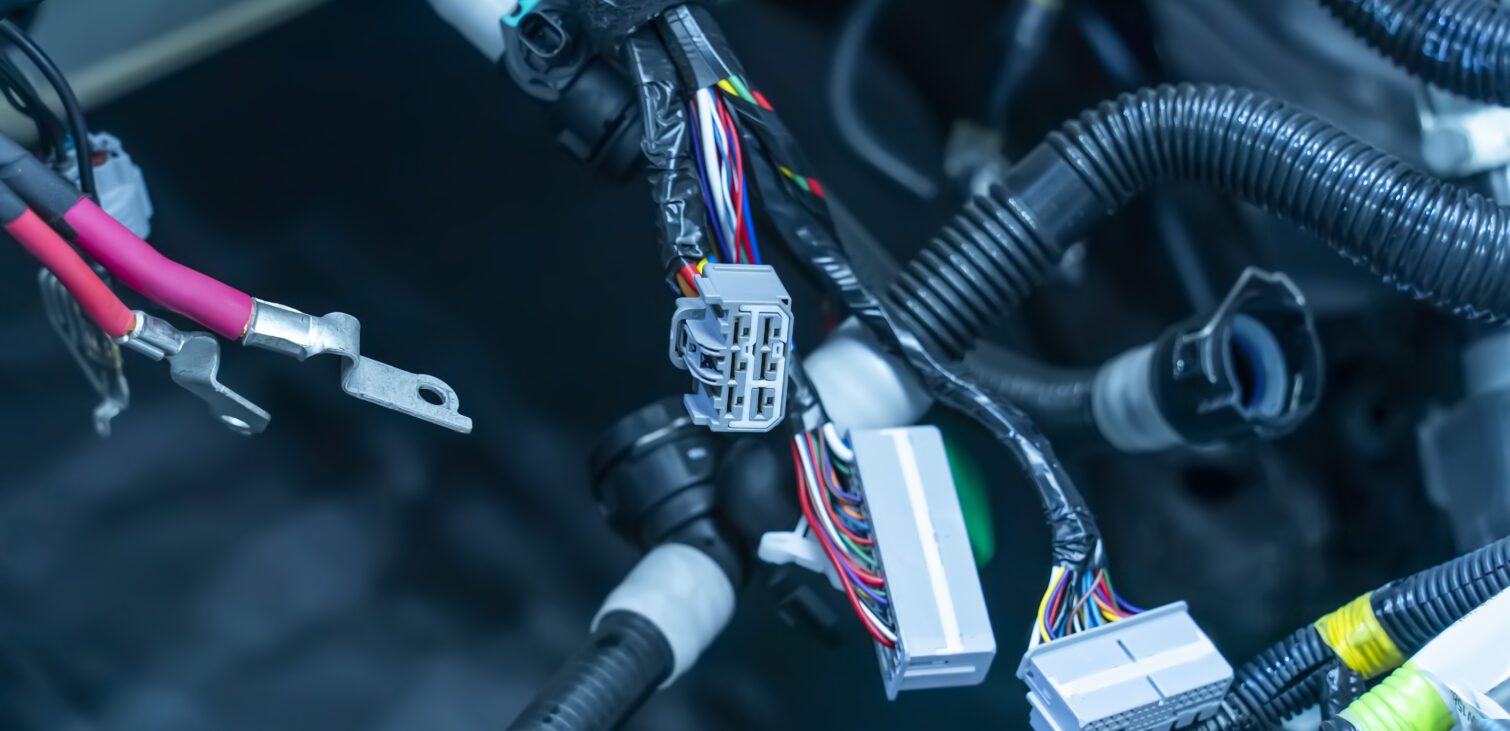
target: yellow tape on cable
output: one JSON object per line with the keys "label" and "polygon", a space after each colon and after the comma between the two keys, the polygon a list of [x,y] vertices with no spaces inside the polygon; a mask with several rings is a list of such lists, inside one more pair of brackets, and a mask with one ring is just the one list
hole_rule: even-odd
{"label": "yellow tape on cable", "polygon": [[1392,671],[1406,660],[1373,611],[1370,592],[1316,621],[1315,626],[1321,638],[1349,668],[1371,679]]}

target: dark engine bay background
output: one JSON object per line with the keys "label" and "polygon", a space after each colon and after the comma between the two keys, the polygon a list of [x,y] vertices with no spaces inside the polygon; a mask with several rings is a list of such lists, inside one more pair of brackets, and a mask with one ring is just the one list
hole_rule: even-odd
{"label": "dark engine bay background", "polygon": [[[672,303],[659,279],[645,182],[603,182],[557,149],[546,117],[418,1],[341,0],[93,113],[93,127],[119,135],[146,173],[157,209],[153,242],[167,253],[273,301],[362,317],[365,354],[447,379],[478,428],[465,438],[343,396],[335,361],[303,363],[231,346],[222,378],[275,415],[268,433],[248,440],[220,428],[153,363],[129,359],[134,403],[105,441],[89,430],[92,396],[48,327],[35,292],[33,264],[15,251],[0,257],[0,405],[0,727],[80,730],[300,729],[470,730],[502,727],[583,637],[594,609],[636,556],[608,530],[588,492],[585,453],[598,433],[627,410],[685,389],[685,377],[666,363],[664,331]],[[1447,531],[1420,488],[1413,432],[1425,406],[1455,393],[1455,326],[1356,273],[1302,235],[1206,193],[1176,189],[1130,209],[1081,266],[1037,297],[1002,337],[1057,363],[1087,366],[1154,335],[1189,311],[1161,238],[1171,214],[1218,292],[1249,262],[1287,271],[1302,285],[1322,320],[1329,367],[1326,399],[1306,428],[1279,442],[1217,453],[1141,457],[1062,453],[1101,517],[1124,595],[1145,607],[1182,598],[1234,663],[1360,591],[1453,554]],[[982,574],[1000,649],[992,677],[980,688],[915,694],[885,703],[869,642],[848,622],[838,649],[778,622],[757,576],[733,624],[695,671],[637,715],[629,729],[1015,728],[1027,711],[1014,671],[1044,579],[1048,541],[1034,499],[1007,453],[961,420],[939,413],[937,422],[984,480],[997,550]],[[1308,4],[1102,3],[1099,16],[1127,37],[1147,78],[1224,80],[1272,90],[1407,158],[1415,157],[1409,84],[1340,31],[1307,20]],[[845,201],[901,255],[919,249],[959,199],[920,204],[861,168],[839,142],[823,95],[838,3],[732,5],[721,16],[743,59]],[[901,3],[885,22],[861,87],[872,123],[908,157],[934,170],[951,120],[977,113],[992,61],[999,2]],[[1066,29],[1015,117],[1008,153],[1029,147],[1058,121],[1120,88],[1074,28]],[[811,283],[790,275],[803,340],[812,343],[831,320]]]}

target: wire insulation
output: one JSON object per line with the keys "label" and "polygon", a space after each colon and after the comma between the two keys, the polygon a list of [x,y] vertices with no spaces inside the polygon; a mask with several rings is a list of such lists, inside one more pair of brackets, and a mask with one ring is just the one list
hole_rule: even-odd
{"label": "wire insulation", "polygon": [[64,239],[32,211],[28,210],[19,218],[3,226],[22,246],[51,271],[78,302],[83,312],[110,337],[119,338],[128,334],[133,328],[135,317],[133,313]]}

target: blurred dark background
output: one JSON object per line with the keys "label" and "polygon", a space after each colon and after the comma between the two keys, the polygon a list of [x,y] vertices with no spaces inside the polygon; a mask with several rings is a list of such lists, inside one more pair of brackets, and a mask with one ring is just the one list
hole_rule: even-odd
{"label": "blurred dark background", "polygon": [[[605,182],[558,150],[547,117],[418,0],[337,1],[91,112],[92,127],[119,135],[146,174],[157,209],[153,242],[169,255],[263,297],[315,313],[345,311],[362,318],[364,354],[449,381],[477,430],[462,437],[343,396],[335,360],[303,363],[231,345],[221,378],[275,415],[269,431],[249,440],[222,429],[155,364],[128,354],[133,404],[103,441],[89,429],[94,398],[47,326],[34,286],[35,265],[16,249],[0,261],[0,727],[81,730],[285,729],[470,730],[502,728],[580,641],[596,606],[638,555],[610,532],[589,494],[585,455],[596,435],[629,410],[687,388],[686,376],[666,363],[664,331],[672,302],[660,280],[646,184]],[[1349,271],[1302,236],[1197,190],[1172,193],[1219,292],[1250,262],[1290,270],[1319,307],[1330,363],[1327,401],[1305,429],[1281,442],[1214,453],[1141,458],[1066,453],[1106,530],[1122,593],[1145,607],[1183,598],[1234,663],[1359,592],[1451,554],[1449,538],[1419,487],[1412,429],[1426,404],[1452,395],[1452,329],[1443,321]],[[1048,569],[1047,532],[1013,461],[984,434],[940,412],[952,448],[985,479],[996,554],[981,570],[1000,652],[984,686],[884,699],[873,653],[858,627],[844,621],[837,649],[777,621],[759,575],[744,592],[734,624],[691,674],[651,702],[629,729],[1010,728],[1025,725],[1026,703],[1013,673]],[[826,105],[824,77],[842,4],[744,1],[720,13],[749,70],[803,141],[829,186],[901,256],[919,248],[960,199],[919,203],[866,170],[840,144]],[[998,2],[901,3],[882,25],[861,82],[866,111],[901,154],[935,168],[952,120],[975,117],[998,41]],[[1140,204],[1095,243],[1083,268],[1047,289],[1000,336],[1055,362],[1087,366],[1148,338],[1188,312],[1157,241],[1156,210]],[[1334,59],[1304,83],[1252,74],[1262,48],[1226,67],[1190,44],[1220,45],[1191,3],[1097,3],[1152,78],[1228,78],[1331,104],[1334,118],[1389,147],[1396,129],[1347,107],[1326,86],[1362,85]],[[1030,146],[1058,121],[1119,88],[1068,28],[1033,83],[1008,135],[1008,154]],[[775,257],[795,295],[803,342],[815,342],[832,313],[790,260]],[[1233,37],[1254,38],[1254,27],[1223,15]],[[1382,95],[1399,80],[1369,65]]]}

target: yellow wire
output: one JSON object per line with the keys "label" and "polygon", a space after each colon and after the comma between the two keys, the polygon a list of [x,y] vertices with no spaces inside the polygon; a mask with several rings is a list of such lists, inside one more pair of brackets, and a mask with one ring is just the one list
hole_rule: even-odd
{"label": "yellow wire", "polygon": [[1047,628],[1045,615],[1050,597],[1064,570],[1062,567],[1057,566],[1052,570],[1048,588],[1040,603],[1037,614],[1036,624],[1041,641],[1046,642],[1050,641]]}

